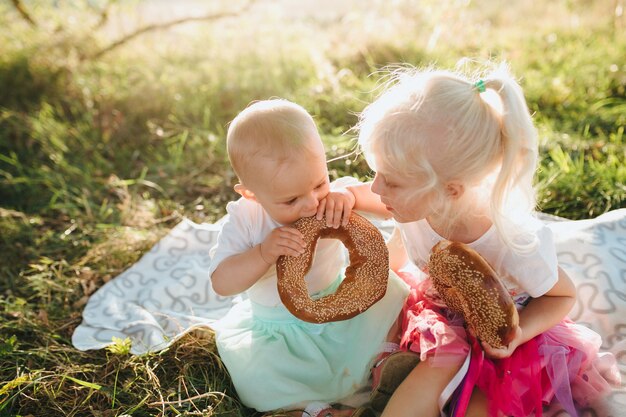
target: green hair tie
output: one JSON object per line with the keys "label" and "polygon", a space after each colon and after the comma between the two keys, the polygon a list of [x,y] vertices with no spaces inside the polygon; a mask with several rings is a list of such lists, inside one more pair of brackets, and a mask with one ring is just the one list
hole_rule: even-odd
{"label": "green hair tie", "polygon": [[486,90],[486,88],[484,80],[481,79],[472,85],[479,93],[484,93]]}

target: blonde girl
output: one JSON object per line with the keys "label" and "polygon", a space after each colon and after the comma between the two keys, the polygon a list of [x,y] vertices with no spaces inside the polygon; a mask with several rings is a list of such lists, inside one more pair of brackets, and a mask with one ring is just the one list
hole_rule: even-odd
{"label": "blonde girl", "polygon": [[[566,274],[559,269],[551,231],[533,215],[535,200],[533,182],[538,152],[537,133],[528,110],[522,89],[502,65],[480,79],[449,71],[407,69],[395,72],[387,90],[362,113],[359,126],[359,143],[371,168],[376,172],[374,182],[350,189],[357,197],[354,209],[377,212],[387,210],[395,218],[401,241],[393,256],[392,266],[397,268],[405,263],[407,256],[425,275],[425,279],[407,278],[412,284],[412,293],[404,309],[401,348],[420,353],[421,360],[391,397],[382,416],[436,416],[450,411],[449,394],[455,386],[453,380],[466,371],[462,365],[471,350],[472,336],[467,334],[461,317],[452,313],[439,298],[428,278],[427,262],[431,248],[442,239],[468,243],[492,265],[506,285],[520,312],[520,324],[512,342],[500,350],[483,343],[477,349],[486,356],[473,379],[475,385],[466,415],[501,415],[525,417],[533,412],[540,414],[542,405],[556,398],[572,416],[576,415],[575,403],[584,404],[609,389],[609,384],[599,371],[600,335],[568,320],[566,316],[575,301],[575,287]],[[608,378],[616,382],[620,377],[614,364],[609,361]]]}

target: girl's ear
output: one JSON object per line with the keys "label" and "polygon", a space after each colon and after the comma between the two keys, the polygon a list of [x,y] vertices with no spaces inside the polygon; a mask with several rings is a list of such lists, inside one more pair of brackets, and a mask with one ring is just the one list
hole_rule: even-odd
{"label": "girl's ear", "polygon": [[236,184],[234,187],[234,191],[241,195],[243,197],[252,201],[257,201],[255,194],[244,186],[243,184]]}
{"label": "girl's ear", "polygon": [[463,184],[455,181],[450,182],[445,185],[446,190],[446,194],[453,199],[458,199],[463,196],[465,190]]}

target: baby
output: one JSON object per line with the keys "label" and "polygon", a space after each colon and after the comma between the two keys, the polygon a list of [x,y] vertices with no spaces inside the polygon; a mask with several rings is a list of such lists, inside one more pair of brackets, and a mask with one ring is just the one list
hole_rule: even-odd
{"label": "baby", "polygon": [[[227,205],[228,216],[213,251],[210,275],[214,290],[221,295],[247,294],[247,299],[233,307],[226,317],[215,326],[217,347],[242,402],[260,411],[278,410],[303,410],[306,416],[365,416],[371,409],[333,409],[329,403],[338,402],[356,405],[354,394],[367,385],[370,367],[390,336],[396,333],[396,321],[408,292],[408,286],[394,274],[390,274],[386,295],[368,310],[349,320],[319,324],[303,322],[291,314],[281,302],[278,294],[275,263],[280,255],[297,256],[303,253],[305,245],[300,232],[288,226],[300,218],[311,216],[326,217],[327,225],[334,227],[347,223],[355,196],[344,187],[355,182],[348,178],[329,184],[324,148],[313,119],[302,107],[288,101],[277,99],[257,102],[245,109],[230,124],[227,137],[228,155],[240,182],[234,189],[242,198]],[[305,279],[309,292],[314,298],[333,293],[342,281],[342,271],[346,264],[344,247],[338,240],[324,239],[319,241],[313,263]],[[303,411],[292,411],[299,417]]]}

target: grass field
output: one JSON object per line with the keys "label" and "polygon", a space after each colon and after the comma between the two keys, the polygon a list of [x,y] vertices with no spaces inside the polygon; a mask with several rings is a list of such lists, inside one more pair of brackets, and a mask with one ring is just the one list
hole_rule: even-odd
{"label": "grass field", "polygon": [[[360,156],[351,155],[355,145],[350,131],[358,114],[376,95],[383,68],[391,64],[438,65],[453,68],[462,58],[508,60],[523,86],[541,136],[541,165],[537,178],[541,211],[573,219],[589,218],[626,205],[626,33],[621,0],[556,0],[551,2],[468,0],[321,1],[184,2],[146,1],[113,2],[77,1],[24,1],[24,16],[9,2],[0,3],[0,345],[0,416],[218,416],[254,416],[253,412],[240,405],[215,351],[211,333],[193,333],[163,352],[138,357],[130,355],[124,340],[102,351],[78,352],[69,341],[89,295],[129,266],[185,216],[197,222],[212,222],[223,215],[226,202],[234,198],[234,176],[227,163],[224,143],[226,123],[252,100],[279,96],[298,102],[314,114],[331,158],[348,155],[331,163],[331,176],[353,175],[366,180],[371,173]],[[198,20],[145,31],[131,37],[134,30],[192,16]]]}

